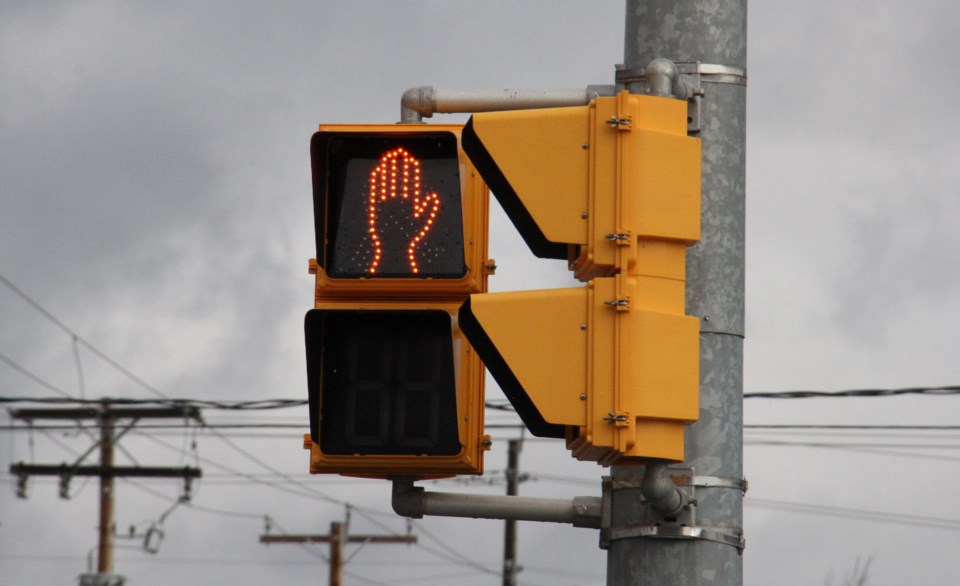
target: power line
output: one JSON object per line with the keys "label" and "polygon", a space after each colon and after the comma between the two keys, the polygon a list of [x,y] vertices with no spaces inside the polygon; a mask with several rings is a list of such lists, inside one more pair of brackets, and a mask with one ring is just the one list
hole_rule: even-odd
{"label": "power line", "polygon": [[63,331],[72,336],[76,334],[67,326],[14,284],[8,279],[4,275],[0,274],[0,283],[2,283],[29,305],[51,322]]}
{"label": "power line", "polygon": [[758,392],[744,393],[744,399],[762,398],[769,399],[833,398],[859,398],[908,395],[955,395],[960,394],[960,386],[936,386],[934,387],[914,387],[894,389],[861,389],[837,391],[818,391],[806,390],[775,392]]}
{"label": "power line", "polygon": [[35,374],[4,354],[0,353],[0,360],[12,368],[35,382],[48,389],[61,394],[68,398],[72,398],[72,395],[68,392],[63,390]]}
{"label": "power line", "polygon": [[426,530],[423,523],[414,520],[413,523],[423,535],[430,539],[446,552],[446,553],[429,548],[419,543],[416,545],[424,550],[456,564],[472,568],[478,571],[497,576],[501,575],[499,571],[492,570],[453,548],[445,541],[438,538],[430,532]]}
{"label": "power line", "polygon": [[[167,395],[152,386],[123,366],[70,328],[0,273],[0,283],[2,283],[48,320],[70,336],[74,344],[81,344],[112,367],[149,392],[161,398],[167,398]],[[78,373],[79,371],[79,356],[75,354],[78,361]]]}
{"label": "power line", "polygon": [[918,425],[900,424],[878,425],[844,424],[748,424],[743,427],[749,430],[859,430],[909,431],[927,430],[936,431],[960,431],[960,425]]}
{"label": "power line", "polygon": [[252,400],[220,401],[197,399],[177,399],[166,396],[160,399],[112,398],[90,399],[82,399],[70,397],[22,397],[0,396],[0,403],[10,404],[27,403],[59,405],[99,405],[106,401],[114,405],[156,406],[177,407],[175,408],[190,407],[204,409],[244,411],[269,410],[303,406],[307,404],[307,399],[274,399]]}
{"label": "power line", "polygon": [[[432,583],[458,583],[457,579],[475,576],[475,572],[461,572],[449,573],[421,576],[416,576],[404,578],[393,578],[392,584],[396,585],[413,583],[417,584]],[[530,586],[536,586],[531,584]]]}
{"label": "power line", "polygon": [[[282,409],[309,405],[307,399],[297,399],[281,398],[254,400],[219,401],[199,399],[177,399],[165,395],[160,399],[114,398],[109,398],[110,402],[119,405],[138,405],[189,406],[205,409],[227,410],[234,411],[250,411]],[[76,398],[35,376],[10,361],[11,365],[29,376],[36,378],[38,382],[57,392],[64,393],[66,397],[40,397],[0,396],[0,403],[29,403],[62,405],[67,404],[99,404],[108,398],[98,399],[90,399]],[[498,403],[487,402],[484,407],[496,410],[512,410],[512,406],[506,408]],[[519,424],[494,424],[493,427],[519,427]]]}
{"label": "power line", "polygon": [[929,440],[937,439],[954,441],[960,439],[960,426],[916,425],[890,426],[832,426],[828,425],[807,427],[801,426],[784,428],[760,426],[756,428],[746,430],[745,438],[749,441],[757,441],[772,437],[777,439],[786,437],[793,438],[795,442],[800,439],[815,438],[866,439],[866,438],[903,441],[907,438]]}
{"label": "power line", "polygon": [[[288,399],[283,398],[255,400],[220,401],[196,399],[173,399],[141,381],[139,382],[160,395],[160,399],[111,398],[109,402],[117,404],[181,406],[192,406],[208,409],[247,411],[281,409],[308,405],[307,399]],[[948,396],[960,394],[960,386],[938,386],[934,387],[914,387],[894,389],[859,389],[839,391],[818,391],[806,390],[775,392],[761,392],[745,393],[744,398],[785,399],[810,398],[863,398],[912,395]],[[4,396],[0,397],[0,403],[82,404],[100,404],[103,399],[86,399],[74,398],[68,393],[49,383],[15,363],[12,359],[0,354],[0,359],[40,384],[66,396],[62,397],[18,397]],[[486,401],[485,408],[502,411],[513,411],[512,406],[498,401]],[[133,373],[125,371],[129,377],[139,380]]]}
{"label": "power line", "polygon": [[523,567],[524,572],[540,573],[548,575],[561,576],[569,578],[574,577],[595,582],[602,581],[604,576],[601,574],[571,571],[566,569],[551,568],[525,565]]}
{"label": "power line", "polygon": [[[912,452],[896,451],[903,449],[925,449],[928,447],[941,448],[937,445],[931,445],[921,448],[917,446],[900,446],[896,444],[879,444],[875,447],[865,444],[852,443],[848,444],[832,444],[828,442],[800,442],[790,443],[784,442],[779,444],[772,442],[750,442],[754,445],[768,445],[778,447],[799,447],[820,448],[859,453],[864,453],[879,456],[904,457],[914,460],[929,460],[955,462],[960,461],[960,457]],[[954,446],[953,449],[960,448],[960,446]]]}
{"label": "power line", "polygon": [[353,572],[348,571],[344,570],[344,575],[348,576],[356,580],[375,586],[390,586],[390,583],[376,581],[359,575]]}
{"label": "power line", "polygon": [[780,510],[801,514],[838,517],[891,524],[955,530],[960,529],[960,520],[895,513],[880,511],[811,504],[766,499],[748,498],[743,501],[746,506]]}
{"label": "power line", "polygon": [[227,437],[215,430],[211,430],[213,434],[219,438],[232,449],[270,473],[274,474],[284,481],[292,484],[301,488],[308,493],[315,494],[317,497],[330,503],[341,505],[347,505],[347,502],[329,496],[316,490],[312,487],[297,479],[277,469],[239,446]]}
{"label": "power line", "polygon": [[[395,514],[355,506],[346,501],[334,498],[319,491],[294,477],[275,468],[250,453],[223,436],[223,434],[214,433],[231,448],[269,473],[286,482],[270,481],[258,476],[228,467],[217,461],[198,456],[197,459],[207,465],[229,473],[235,474],[252,482],[271,487],[286,493],[348,507],[355,512],[389,533],[398,534],[395,530],[376,520],[372,515],[379,515],[396,518]],[[138,437],[142,437],[173,451],[182,452],[181,448],[172,445],[150,434],[135,432]]]}
{"label": "power line", "polygon": [[[228,467],[217,461],[209,458],[201,457],[197,458],[205,465],[238,475],[255,483],[270,487],[287,493],[293,495],[334,504],[345,504],[344,502],[311,490],[304,490],[289,486],[279,482],[267,480],[245,472]],[[180,453],[181,449],[166,442],[152,435],[145,434],[134,431],[135,435],[146,439],[173,451]]]}
{"label": "power line", "polygon": [[[130,558],[120,557],[116,559],[127,565],[133,564],[186,565],[213,565],[236,566],[240,565],[273,566],[315,566],[317,562],[301,560],[282,560],[239,558],[192,558],[170,557],[164,556],[160,558],[139,556]],[[15,554],[0,554],[0,560],[31,562],[68,562],[73,564],[87,560],[86,556]]]}
{"label": "power line", "polygon": [[191,501],[171,497],[153,488],[143,484],[130,478],[122,477],[121,481],[154,496],[162,499],[176,505],[184,506],[192,510],[204,513],[226,517],[249,520],[258,520],[262,522],[268,516],[264,514],[258,514],[221,509],[202,505],[198,505]]}
{"label": "power line", "polygon": [[[896,432],[954,431],[960,433],[960,425],[897,424],[879,425],[847,424],[746,424],[745,430],[759,433],[768,432],[794,431],[801,434],[819,431],[827,432],[823,435],[845,436],[850,434],[832,432],[855,432],[859,431]],[[269,422],[243,423],[214,423],[206,421],[201,429],[218,430],[274,430],[287,429],[306,430],[306,423]],[[34,424],[30,426],[16,425],[0,425],[0,431],[85,431],[97,429],[94,427],[72,424]],[[181,423],[138,424],[138,429],[162,430],[176,430],[191,429],[192,426]],[[249,438],[280,438],[289,439],[289,434],[247,434],[236,437]],[[534,441],[538,438],[525,438],[529,441]],[[881,437],[890,437],[885,432]],[[4,403],[4,398],[0,397],[0,403]],[[856,434],[860,435],[878,435],[876,434]]]}

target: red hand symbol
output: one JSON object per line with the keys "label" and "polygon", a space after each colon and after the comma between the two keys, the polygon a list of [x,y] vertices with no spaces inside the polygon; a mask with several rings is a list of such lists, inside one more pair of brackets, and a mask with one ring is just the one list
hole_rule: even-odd
{"label": "red hand symbol", "polygon": [[[416,257],[416,250],[431,228],[436,218],[440,205],[439,196],[434,191],[421,196],[421,172],[419,160],[403,148],[399,147],[385,153],[381,158],[379,163],[370,174],[368,212],[370,237],[373,244],[373,257],[367,269],[368,274],[376,274],[383,254],[383,247],[381,239],[381,229],[378,223],[381,219],[380,210],[383,205],[389,202],[394,202],[399,198],[410,203],[411,208],[406,236],[410,238],[406,251],[411,272],[415,274],[420,272]],[[411,220],[420,220],[418,224]]]}

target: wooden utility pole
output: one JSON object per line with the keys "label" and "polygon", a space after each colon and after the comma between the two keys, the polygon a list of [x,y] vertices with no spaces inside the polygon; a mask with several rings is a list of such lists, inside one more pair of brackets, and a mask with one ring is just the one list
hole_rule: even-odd
{"label": "wooden utility pole", "polygon": [[[113,537],[115,528],[114,511],[114,488],[115,482],[113,476],[102,474],[99,479],[100,487],[99,493],[100,499],[100,515],[98,549],[98,574],[113,574]],[[115,419],[105,412],[100,416],[100,462],[101,468],[105,470],[113,468],[114,440],[113,435]]]}
{"label": "wooden utility pole", "polygon": [[278,543],[293,544],[330,543],[329,568],[329,586],[341,586],[345,562],[343,556],[344,543],[369,543],[373,544],[396,543],[416,544],[418,540],[415,535],[349,535],[343,522],[331,522],[330,534],[291,534],[275,535],[265,534],[260,536],[260,542],[265,544]]}
{"label": "wooden utility pole", "polygon": [[[517,561],[516,548],[517,542],[516,519],[506,519],[505,524],[504,551],[503,586],[516,586],[517,569]],[[523,440],[511,439],[508,444],[508,464],[506,472],[506,483],[507,487],[506,494],[510,496],[517,496],[519,483],[519,455]]]}
{"label": "wooden utility pole", "polygon": [[[115,477],[182,478],[188,483],[193,479],[201,477],[201,469],[191,467],[162,467],[114,466],[114,449],[117,441],[141,419],[178,418],[200,420],[199,410],[194,407],[133,408],[112,406],[108,400],[94,406],[71,408],[42,408],[11,410],[11,416],[16,419],[32,422],[36,420],[98,420],[100,435],[99,442],[82,455],[72,464],[62,463],[58,465],[17,463],[10,466],[10,473],[18,477],[20,486],[24,487],[29,476],[59,476],[61,480],[61,497],[69,498],[69,481],[76,476],[95,476],[99,478],[99,512],[97,576],[105,579],[88,581],[92,583],[115,583],[108,580],[114,569],[114,538],[115,530],[114,511]],[[81,466],[82,461],[99,447],[99,466]],[[117,424],[120,420],[129,421],[119,433],[115,433]]]}

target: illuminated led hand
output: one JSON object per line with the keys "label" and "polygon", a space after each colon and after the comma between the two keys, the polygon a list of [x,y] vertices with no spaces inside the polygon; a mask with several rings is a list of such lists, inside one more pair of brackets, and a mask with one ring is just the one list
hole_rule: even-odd
{"label": "illuminated led hand", "polygon": [[399,233],[406,242],[406,254],[411,272],[415,274],[420,272],[416,257],[417,248],[432,227],[440,207],[439,197],[435,191],[421,196],[421,172],[419,160],[403,148],[399,147],[385,153],[378,164],[370,174],[368,210],[370,238],[373,244],[373,257],[367,269],[368,274],[376,274],[384,252],[383,236],[387,227],[380,225],[384,220],[383,209],[385,205],[401,202],[410,208],[401,218],[394,217],[392,222],[400,225],[387,232],[391,234]]}

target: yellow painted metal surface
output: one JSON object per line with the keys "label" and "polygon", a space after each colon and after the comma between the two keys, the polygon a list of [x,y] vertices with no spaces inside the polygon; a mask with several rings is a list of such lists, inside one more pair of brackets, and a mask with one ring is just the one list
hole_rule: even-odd
{"label": "yellow painted metal surface", "polygon": [[685,249],[700,238],[700,140],[686,136],[687,104],[681,100],[625,94],[609,98],[598,98],[585,107],[475,115],[471,123],[547,239],[574,245],[569,267],[586,286],[574,289],[471,295],[472,311],[546,421],[568,425],[567,444],[575,458],[607,464],[633,458],[660,458],[682,462],[684,425],[697,419],[699,407],[699,319],[685,315]]}
{"label": "yellow painted metal surface", "polygon": [[584,114],[585,107],[573,107],[531,111],[492,112],[474,115],[473,120],[474,131],[495,160],[502,174],[521,198],[526,208],[549,241],[561,243],[586,243],[587,227],[584,215],[587,211],[587,188],[589,165],[589,120]]}
{"label": "yellow painted metal surface", "polygon": [[472,313],[489,337],[495,341],[497,349],[548,424],[585,425],[585,401],[580,397],[586,393],[587,385],[586,362],[588,332],[582,327],[587,321],[587,292],[584,288],[495,293],[471,296]]}
{"label": "yellow painted metal surface", "polygon": [[[621,94],[614,98],[598,98],[582,110],[590,121],[590,161],[588,188],[588,243],[570,263],[576,277],[583,281],[624,272],[628,266],[636,262],[637,248],[646,239],[677,240],[691,245],[700,238],[700,140],[686,136],[686,102],[662,97]],[[611,240],[612,235],[622,239]]]}

